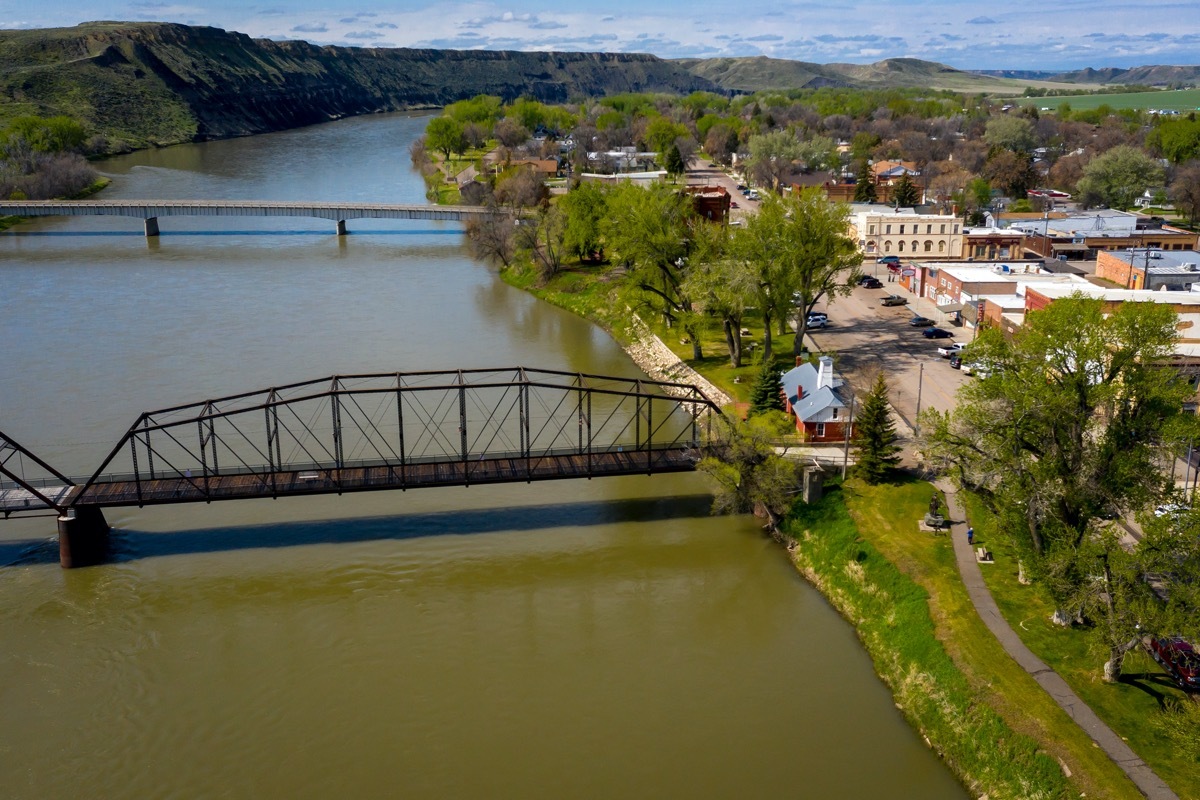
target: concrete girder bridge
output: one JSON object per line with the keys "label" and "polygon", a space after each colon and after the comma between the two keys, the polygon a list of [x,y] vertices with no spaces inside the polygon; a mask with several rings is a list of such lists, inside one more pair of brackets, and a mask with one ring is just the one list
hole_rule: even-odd
{"label": "concrete girder bridge", "polygon": [[326,219],[334,222],[338,236],[347,234],[346,221],[358,219],[433,220],[462,222],[496,213],[491,209],[473,206],[436,206],[424,204],[395,204],[328,202],[323,203],[240,200],[87,200],[83,201],[0,201],[0,214],[26,217],[49,216],[115,216],[143,219],[145,235],[150,238],[160,235],[158,218],[172,216],[236,217],[301,217]]}
{"label": "concrete girder bridge", "polygon": [[105,558],[109,528],[103,508],[446,486],[454,486],[692,471],[713,434],[712,420],[721,411],[697,387],[685,384],[516,367],[511,368],[342,375],[212,399],[141,414],[89,478],[69,478],[0,432],[0,511],[3,515],[56,514],[62,567],[97,564]]}

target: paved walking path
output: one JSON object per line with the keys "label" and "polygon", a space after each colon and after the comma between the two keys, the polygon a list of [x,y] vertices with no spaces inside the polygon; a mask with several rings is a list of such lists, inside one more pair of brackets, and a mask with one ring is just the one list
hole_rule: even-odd
{"label": "paved walking path", "polygon": [[951,485],[945,481],[938,481],[934,485],[945,494],[949,519],[953,521],[950,533],[960,574],[977,612],[1010,656],[1019,663],[1117,765],[1121,767],[1144,795],[1152,800],[1179,800],[1177,796],[1125,742],[1116,734],[1073,692],[1062,678],[1028,649],[1002,616],[984,580],[972,546],[966,541],[966,516]]}

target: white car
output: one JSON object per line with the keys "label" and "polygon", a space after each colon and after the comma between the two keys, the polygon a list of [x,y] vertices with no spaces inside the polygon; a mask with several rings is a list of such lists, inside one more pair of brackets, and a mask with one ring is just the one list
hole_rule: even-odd
{"label": "white car", "polygon": [[937,352],[941,358],[948,358],[957,353],[961,353],[967,345],[964,343],[953,343],[939,347]]}
{"label": "white car", "polygon": [[822,328],[826,327],[828,323],[828,319],[826,314],[821,312],[813,312],[808,315],[806,319],[806,328]]}
{"label": "white car", "polygon": [[1171,516],[1173,518],[1178,518],[1189,509],[1186,505],[1175,503],[1170,503],[1157,506],[1154,510],[1154,515],[1157,517]]}

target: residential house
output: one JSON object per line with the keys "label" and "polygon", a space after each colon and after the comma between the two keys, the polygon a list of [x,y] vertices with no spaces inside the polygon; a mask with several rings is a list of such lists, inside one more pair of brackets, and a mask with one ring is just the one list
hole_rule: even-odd
{"label": "residential house", "polygon": [[727,189],[720,185],[708,186],[695,185],[687,187],[683,190],[692,197],[694,207],[698,215],[710,221],[721,222],[727,222],[731,206],[731,197]]}
{"label": "residential house", "polygon": [[842,442],[850,431],[849,406],[842,394],[843,381],[834,374],[832,357],[822,355],[817,366],[807,362],[802,363],[781,376],[786,411],[794,416],[797,429],[807,442]]}

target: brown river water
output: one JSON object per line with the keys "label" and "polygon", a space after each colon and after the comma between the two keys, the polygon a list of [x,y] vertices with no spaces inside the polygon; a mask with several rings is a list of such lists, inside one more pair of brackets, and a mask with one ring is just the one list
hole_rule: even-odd
{"label": "brown river water", "polygon": [[[53,519],[0,520],[0,798],[382,797],[963,798],[966,793],[899,715],[852,631],[747,518],[710,518],[705,482],[694,474],[110,510],[116,558],[111,564],[68,572],[58,568]],[[139,220],[86,218],[33,221],[0,236],[0,428],[71,476],[90,473],[141,411],[339,373],[521,365],[616,375],[638,374],[618,345],[596,327],[507,286],[466,252],[459,225],[357,221],[340,240],[327,220],[161,219],[162,237],[146,240]],[[422,202],[423,190],[406,153],[427,120],[418,114],[350,119],[293,132],[137,153],[98,165],[114,182],[102,197]]]}

